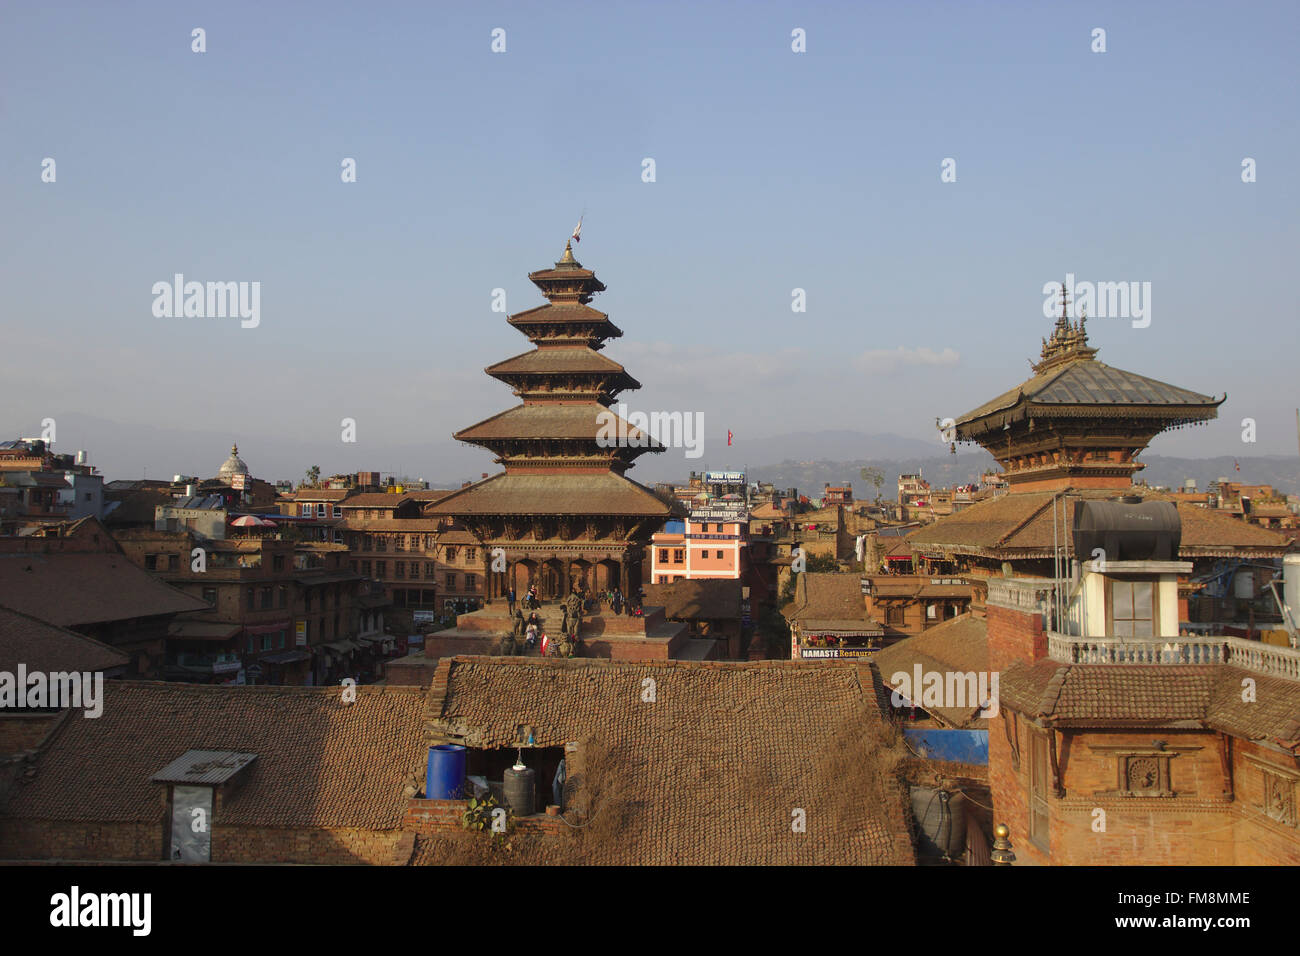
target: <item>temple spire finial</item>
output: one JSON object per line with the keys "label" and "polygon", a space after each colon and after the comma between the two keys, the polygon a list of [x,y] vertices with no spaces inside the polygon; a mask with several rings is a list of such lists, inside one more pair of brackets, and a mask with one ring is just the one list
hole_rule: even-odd
{"label": "temple spire finial", "polygon": [[572,251],[572,242],[570,239],[566,244],[565,250],[560,263],[577,263]]}

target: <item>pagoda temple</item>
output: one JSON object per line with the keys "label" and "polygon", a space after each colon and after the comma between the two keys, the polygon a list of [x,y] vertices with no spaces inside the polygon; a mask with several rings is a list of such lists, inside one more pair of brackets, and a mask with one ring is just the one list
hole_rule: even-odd
{"label": "pagoda temple", "polygon": [[[512,583],[520,597],[534,583],[544,599],[562,598],[578,582],[594,589],[619,587],[627,595],[641,584],[644,553],[651,536],[673,514],[672,505],[623,475],[640,453],[664,451],[662,445],[608,410],[618,393],[640,387],[621,365],[600,354],[607,340],[623,335],[606,314],[588,306],[593,296],[606,287],[574,258],[570,242],[554,267],[529,274],[549,303],[508,317],[508,323],[525,335],[535,348],[484,369],[488,374],[512,387],[523,403],[456,433],[454,438],[492,450],[506,470],[443,498],[424,513],[455,519],[483,542],[489,567],[488,597],[501,597]],[[492,555],[498,547],[505,553],[506,572],[491,573]],[[604,437],[611,434],[621,437],[614,443]]]}
{"label": "pagoda temple", "polygon": [[1085,317],[1074,323],[1068,321],[1063,295],[1062,310],[1050,337],[1043,340],[1040,361],[1033,365],[1033,377],[956,420],[957,441],[979,443],[1001,463],[1011,492],[1062,489],[1130,489],[1134,474],[1145,466],[1135,458],[1155,436],[1166,430],[1213,419],[1225,397],[1217,399],[1104,364],[1096,359],[1098,349],[1088,346]]}

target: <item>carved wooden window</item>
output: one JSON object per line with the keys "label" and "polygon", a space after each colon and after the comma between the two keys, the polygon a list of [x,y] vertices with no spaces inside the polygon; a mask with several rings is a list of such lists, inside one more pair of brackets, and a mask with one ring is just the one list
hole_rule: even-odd
{"label": "carved wooden window", "polygon": [[1297,827],[1296,796],[1296,783],[1295,779],[1265,770],[1263,774],[1263,810],[1268,817],[1287,826]]}
{"label": "carved wooden window", "polygon": [[1171,775],[1172,759],[1179,755],[1179,751],[1199,750],[1199,747],[1182,747],[1178,750],[1148,749],[1123,751],[1116,747],[1098,747],[1093,748],[1099,751],[1109,750],[1116,751],[1116,786],[1114,792],[1117,796],[1136,797],[1175,797]]}
{"label": "carved wooden window", "polygon": [[1134,755],[1119,758],[1119,789],[1131,796],[1161,796],[1170,794],[1169,777],[1169,758],[1152,755]]}

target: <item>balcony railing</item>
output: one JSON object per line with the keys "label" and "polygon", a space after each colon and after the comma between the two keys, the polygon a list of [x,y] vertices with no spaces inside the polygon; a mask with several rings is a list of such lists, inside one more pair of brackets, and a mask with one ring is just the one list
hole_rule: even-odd
{"label": "balcony railing", "polygon": [[1231,665],[1265,675],[1300,681],[1300,649],[1286,648],[1231,636],[1215,636],[1193,637],[1183,636],[1142,639],[1088,638],[1048,632],[1048,654],[1051,659],[1064,663],[1090,664]]}

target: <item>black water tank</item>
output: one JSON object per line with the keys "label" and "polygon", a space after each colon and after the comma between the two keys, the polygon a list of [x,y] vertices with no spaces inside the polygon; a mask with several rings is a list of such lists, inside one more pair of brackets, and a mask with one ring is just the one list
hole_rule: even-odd
{"label": "black water tank", "polygon": [[536,786],[534,769],[525,767],[510,767],[505,770],[503,776],[503,791],[504,801],[511,809],[515,816],[526,816],[534,813],[534,803]]}
{"label": "black water tank", "polygon": [[959,861],[963,859],[966,847],[966,798],[960,793],[952,793],[928,787],[911,787],[912,815],[917,825],[920,855],[931,861],[936,859]]}
{"label": "black water tank", "polygon": [[1073,541],[1075,556],[1086,562],[1097,548],[1103,549],[1107,561],[1177,561],[1181,535],[1180,519],[1175,504],[1167,501],[1143,501],[1139,498],[1128,497],[1110,501],[1080,500],[1075,502],[1073,521]]}

